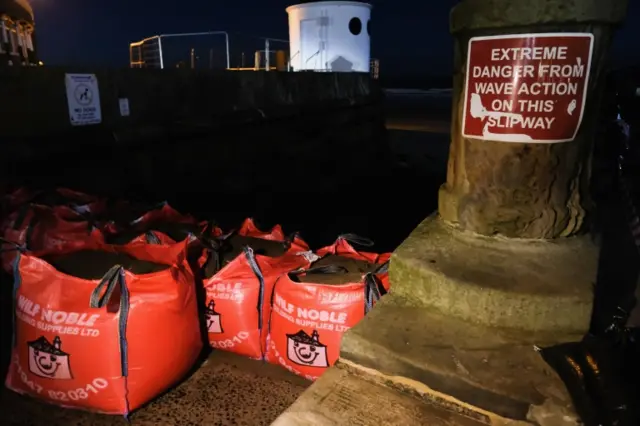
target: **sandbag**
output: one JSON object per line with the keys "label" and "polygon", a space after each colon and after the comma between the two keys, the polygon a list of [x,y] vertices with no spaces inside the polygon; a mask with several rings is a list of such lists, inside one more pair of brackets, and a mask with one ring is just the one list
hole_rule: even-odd
{"label": "sandbag", "polygon": [[165,202],[159,203],[154,203],[136,202],[120,199],[108,199],[107,205],[103,212],[99,215],[99,220],[102,224],[104,232],[115,232],[128,227],[130,223],[142,217],[149,211],[157,209],[161,209]]}
{"label": "sandbag", "polygon": [[345,267],[352,272],[358,271],[364,274],[371,272],[375,273],[378,279],[382,282],[385,292],[390,291],[390,285],[388,273],[388,269],[391,253],[384,253],[380,254],[376,253],[357,250],[353,245],[368,246],[372,246],[373,242],[365,238],[352,234],[345,234],[337,238],[338,239],[331,245],[317,250],[316,253],[321,259],[313,264],[313,268],[332,264]]}
{"label": "sandbag", "polygon": [[381,297],[382,284],[373,272],[364,275],[352,272],[341,266],[330,265],[281,275],[275,283],[270,301],[272,307],[267,344],[266,360],[271,363],[279,364],[294,373],[314,381],[338,360],[342,337],[345,332],[358,323],[373,306],[374,301]]}
{"label": "sandbag", "polygon": [[65,188],[59,188],[49,191],[32,191],[25,189],[18,190],[10,197],[13,201],[9,203],[14,207],[9,211],[22,210],[21,215],[24,215],[24,210],[32,207],[30,206],[40,206],[47,207],[54,211],[56,215],[67,220],[77,220],[82,217],[87,218],[102,213],[106,207],[107,203],[106,199],[101,198]]}
{"label": "sandbag", "polygon": [[638,384],[640,376],[638,341],[629,340],[626,345],[617,345],[604,339],[588,335],[583,341],[563,344],[543,349],[536,348],[546,362],[556,371],[567,387],[575,408],[585,426],[613,425],[618,426],[636,426],[640,424],[640,408],[637,403],[640,399],[640,391]]}
{"label": "sandbag", "polygon": [[120,204],[118,208],[112,208],[109,214],[111,221],[104,226],[105,233],[110,234],[117,234],[125,231],[136,230],[142,232],[149,230],[154,230],[154,226],[158,226],[161,224],[198,224],[198,222],[193,216],[183,214],[172,207],[166,201],[150,207],[142,205],[134,205]]}
{"label": "sandbag", "polygon": [[67,188],[57,188],[54,193],[59,196],[60,203],[54,200],[56,199],[52,199],[51,204],[45,204],[51,206],[63,219],[67,213],[72,218],[75,212],[84,215],[95,216],[101,214],[106,208],[108,203],[106,198],[103,198]]}
{"label": "sandbag", "polygon": [[14,345],[6,385],[11,390],[62,406],[112,414],[127,414],[159,395],[186,375],[199,355],[202,348],[193,276],[184,260],[187,243],[180,247],[156,245],[151,253],[143,246],[104,246],[102,251],[83,251],[68,255],[47,256],[47,260],[28,254],[19,254],[14,293],[15,302]]}
{"label": "sandbag", "polygon": [[[118,219],[107,223],[103,228],[106,235],[106,241],[110,244],[126,244],[143,239],[152,244],[171,244],[175,242],[181,242],[187,239],[194,243],[205,236],[210,237],[222,235],[222,231],[214,225],[212,221],[205,221],[199,222],[190,215],[183,215],[166,203],[162,204],[129,222]],[[204,247],[200,244],[196,244],[190,248],[191,256],[196,258],[202,255]]]}
{"label": "sandbag", "polygon": [[237,233],[226,236],[219,253],[214,254],[220,258],[210,257],[204,268],[203,284],[206,292],[206,305],[205,316],[210,345],[215,348],[232,352],[256,359],[264,358],[267,334],[266,325],[270,315],[270,305],[264,303],[265,294],[270,294],[275,280],[280,274],[304,267],[309,267],[311,253],[306,243],[295,235],[286,240],[279,225],[275,227],[269,232],[264,232],[256,228],[252,220],[247,219]]}
{"label": "sandbag", "polygon": [[6,193],[2,198],[2,207],[4,213],[9,213],[20,207],[22,205],[28,203],[31,198],[33,197],[34,193],[31,189],[24,187],[20,187]]}
{"label": "sandbag", "polygon": [[182,242],[190,236],[199,236],[203,231],[207,224],[171,223],[166,223],[156,223],[147,227],[143,226],[120,230],[119,232],[106,234],[106,242],[109,244],[123,245],[131,242],[144,240],[149,243],[158,243],[171,244],[177,242]]}
{"label": "sandbag", "polygon": [[64,252],[72,250],[78,250],[85,247],[92,247],[104,241],[104,236],[101,231],[94,226],[92,222],[84,220],[71,221],[61,218],[49,207],[36,205],[32,205],[27,211],[19,210],[11,214],[7,219],[9,223],[2,237],[5,241],[1,243],[2,251],[0,257],[3,269],[12,274],[16,255],[15,245],[21,246],[33,252]]}

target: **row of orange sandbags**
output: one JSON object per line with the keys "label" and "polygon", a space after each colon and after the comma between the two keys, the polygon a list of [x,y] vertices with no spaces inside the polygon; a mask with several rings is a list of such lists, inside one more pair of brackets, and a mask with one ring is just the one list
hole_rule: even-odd
{"label": "row of orange sandbags", "polygon": [[[358,322],[389,287],[386,266],[390,255],[357,251],[347,237],[339,237],[333,245],[314,251],[297,235],[286,236],[279,225],[264,233],[248,218],[236,232],[223,233],[219,228],[179,213],[165,203],[135,218],[136,212],[113,219],[127,209],[114,202],[108,210],[106,202],[85,196],[83,204],[72,202],[40,204],[33,202],[5,203],[9,212],[3,223],[3,266],[14,271],[15,322],[13,356],[6,382],[8,388],[62,405],[110,413],[126,413],[149,401],[182,378],[190,370],[200,354],[204,330],[212,347],[275,363],[314,381],[338,358],[343,333]],[[184,239],[161,232],[178,223],[191,230]],[[204,289],[205,297],[197,298],[198,289]]]}

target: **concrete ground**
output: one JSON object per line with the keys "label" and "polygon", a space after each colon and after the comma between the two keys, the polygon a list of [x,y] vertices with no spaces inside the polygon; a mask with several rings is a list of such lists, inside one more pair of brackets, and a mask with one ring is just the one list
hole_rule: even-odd
{"label": "concrete ground", "polygon": [[[134,413],[129,424],[136,426],[191,426],[202,425],[231,426],[235,425],[250,426],[269,425],[294,402],[297,398],[311,383],[277,366],[255,361],[217,350],[210,355],[205,364],[179,386]],[[124,417],[102,415],[62,408],[42,403],[31,398],[18,395],[3,388],[0,392],[0,411],[2,418],[0,422],[3,426],[90,426],[115,426],[128,424]]]}
{"label": "concrete ground", "polygon": [[508,425],[515,426],[521,424],[516,422],[504,423],[494,416],[467,407],[451,398],[441,395],[436,396],[422,392],[407,383],[378,374],[374,371],[365,371],[346,363],[340,362],[319,379],[311,388],[274,422],[272,426],[327,426],[350,425],[368,426],[391,425],[414,426],[455,426]]}

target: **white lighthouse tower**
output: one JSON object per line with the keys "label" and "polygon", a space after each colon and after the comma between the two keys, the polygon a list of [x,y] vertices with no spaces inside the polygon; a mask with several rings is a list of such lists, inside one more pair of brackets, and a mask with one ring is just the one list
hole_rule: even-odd
{"label": "white lighthouse tower", "polygon": [[370,72],[370,25],[371,5],[367,3],[354,1],[318,1],[294,5],[287,8],[289,27],[290,49],[290,63],[292,71],[365,72]]}

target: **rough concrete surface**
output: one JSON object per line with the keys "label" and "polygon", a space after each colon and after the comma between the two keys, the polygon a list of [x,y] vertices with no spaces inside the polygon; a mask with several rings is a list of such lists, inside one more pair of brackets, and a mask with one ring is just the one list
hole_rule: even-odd
{"label": "rough concrete surface", "polygon": [[581,335],[588,331],[591,314],[598,256],[598,249],[587,236],[551,241],[509,239],[483,236],[459,230],[434,215],[421,223],[393,254],[390,275],[395,295],[405,298],[410,305],[433,309],[447,315],[484,325],[557,334],[559,342],[565,340],[566,336]]}
{"label": "rough concrete surface", "polygon": [[[216,350],[192,376],[174,389],[131,415],[131,424],[135,426],[151,426],[214,425],[223,426],[240,425],[251,426],[268,425],[296,399],[311,383],[277,366],[251,360]],[[76,410],[65,409],[39,402],[31,398],[21,396],[4,389],[0,393],[0,410],[3,426],[65,426],[70,425],[85,426],[97,426],[128,425],[123,417],[94,414]]]}
{"label": "rough concrete surface", "polygon": [[[450,396],[469,405],[505,418],[522,421],[527,419],[532,408],[547,413],[552,409],[561,412],[568,419],[576,419],[569,396],[562,381],[535,350],[533,343],[516,343],[523,340],[538,341],[542,347],[550,337],[540,334],[524,338],[521,332],[482,326],[443,315],[434,310],[412,304],[406,298],[396,295],[392,289],[392,293],[380,301],[369,315],[345,335],[342,343],[341,358],[378,371],[386,375],[404,377],[424,384],[436,392]],[[555,423],[539,423],[545,426]]]}
{"label": "rough concrete surface", "polygon": [[340,362],[330,369],[317,381],[286,411],[274,422],[272,426],[323,426],[346,425],[374,426],[387,425],[417,426],[421,425],[438,426],[468,426],[497,425],[501,423],[492,423],[490,417],[478,411],[468,409],[449,401],[442,400],[437,402],[408,387],[372,372],[366,372]]}

